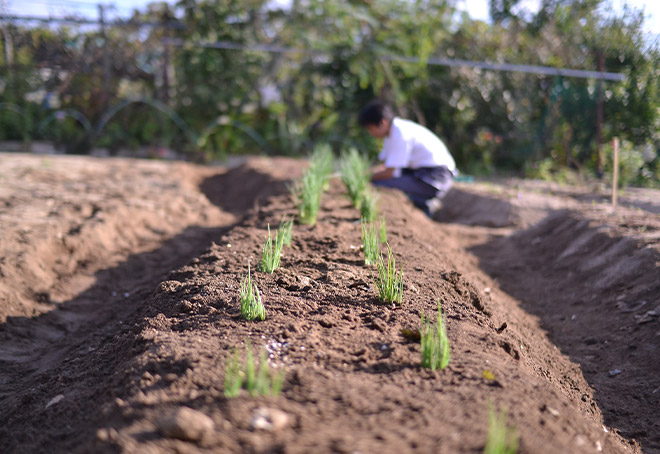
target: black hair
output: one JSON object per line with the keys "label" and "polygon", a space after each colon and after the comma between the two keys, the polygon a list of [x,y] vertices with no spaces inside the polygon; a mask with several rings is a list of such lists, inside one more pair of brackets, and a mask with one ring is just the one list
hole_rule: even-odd
{"label": "black hair", "polygon": [[359,115],[358,121],[360,125],[364,127],[368,125],[380,125],[383,119],[387,120],[389,123],[395,117],[390,106],[378,100],[376,100],[371,102],[363,108]]}

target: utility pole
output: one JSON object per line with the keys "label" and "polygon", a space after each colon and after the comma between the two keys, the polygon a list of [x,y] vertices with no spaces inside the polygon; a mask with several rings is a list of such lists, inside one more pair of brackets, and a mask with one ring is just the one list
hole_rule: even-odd
{"label": "utility pole", "polygon": [[110,56],[108,51],[109,46],[105,23],[105,6],[102,4],[98,4],[100,30],[103,43],[102,56],[102,66],[103,70],[102,77],[102,108],[105,109],[109,100],[110,70]]}
{"label": "utility pole", "polygon": [[615,211],[617,206],[618,190],[618,184],[619,160],[618,156],[619,144],[619,138],[615,137],[612,142],[613,154],[613,168],[612,191],[612,207]]}
{"label": "utility pole", "polygon": [[[162,43],[163,49],[162,76],[162,102],[167,105],[169,105],[169,75],[168,75],[170,64],[170,46],[164,43]],[[171,38],[170,30],[165,30],[166,37]]]}
{"label": "utility pole", "polygon": [[[598,81],[598,89],[596,135],[596,171],[598,178],[602,178],[603,172],[602,145],[602,126],[604,115],[603,87],[603,83],[600,78]],[[603,72],[604,68],[604,59],[602,51],[598,51],[598,68],[599,72]]]}
{"label": "utility pole", "polygon": [[[4,62],[7,68],[7,79],[9,83],[11,83],[12,77],[13,53],[13,44],[11,34],[8,28],[3,26],[2,29],[3,38]],[[0,0],[0,13],[5,14],[6,10],[6,0]]]}

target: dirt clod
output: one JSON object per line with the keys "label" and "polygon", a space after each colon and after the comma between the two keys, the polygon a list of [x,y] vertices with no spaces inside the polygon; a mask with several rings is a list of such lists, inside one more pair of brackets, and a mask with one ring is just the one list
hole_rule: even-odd
{"label": "dirt clod", "polygon": [[290,415],[283,411],[275,408],[263,407],[259,407],[254,413],[250,421],[250,428],[254,430],[277,431],[281,430],[287,427],[292,423],[292,419]]}
{"label": "dirt clod", "polygon": [[214,430],[215,426],[213,420],[201,412],[187,407],[181,407],[170,415],[162,419],[158,425],[160,431],[165,437],[175,438],[187,441],[199,441],[208,433]]}
{"label": "dirt clod", "polygon": [[58,394],[58,395],[54,397],[46,404],[45,408],[48,408],[58,403],[64,399],[64,395],[62,394]]}

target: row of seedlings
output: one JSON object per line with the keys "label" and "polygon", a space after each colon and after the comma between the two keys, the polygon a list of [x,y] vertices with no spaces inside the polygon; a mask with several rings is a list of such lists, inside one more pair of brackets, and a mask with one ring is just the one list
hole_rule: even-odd
{"label": "row of seedlings", "polygon": [[[259,365],[255,365],[255,358],[249,341],[246,346],[245,359],[241,361],[241,355],[235,350],[227,360],[225,371],[224,396],[228,398],[238,397],[242,388],[246,390],[250,396],[262,395],[267,396],[278,396],[281,390],[285,375],[285,369],[276,370],[268,362],[268,352],[262,348],[259,357]],[[274,239],[271,234],[270,225],[268,225],[268,234],[262,250],[260,269],[265,272],[272,273],[279,267],[280,259],[284,245],[290,245],[292,240],[293,219],[285,219],[280,224]],[[241,316],[245,319],[251,321],[265,321],[266,313],[258,287],[252,278],[250,265],[248,262],[248,274],[242,279],[239,289]]]}
{"label": "row of seedlings", "polygon": [[[342,153],[339,165],[342,181],[353,204],[360,212],[361,235],[365,266],[376,265],[378,274],[374,278],[375,285],[378,290],[380,300],[388,303],[401,304],[403,289],[403,272],[396,270],[395,260],[387,240],[385,221],[382,216],[377,225],[375,221],[378,211],[376,194],[370,184],[370,161],[354,147]],[[419,331],[413,333],[406,333],[421,342],[421,366],[433,370],[446,368],[450,361],[451,351],[440,300],[437,302],[437,315],[434,321],[422,314]],[[515,454],[518,449],[518,436],[516,430],[506,425],[506,413],[503,409],[498,415],[490,405],[488,416],[489,421],[487,438],[484,454]],[[381,252],[381,244],[386,246],[387,262]]]}
{"label": "row of seedlings", "polygon": [[[242,362],[240,352],[234,351],[228,359],[225,371],[225,397],[230,398],[237,397],[242,389],[246,390],[250,396],[263,395],[277,396],[280,392],[285,378],[285,369],[276,370],[268,362],[268,352],[262,348],[257,366],[252,348],[248,341]],[[315,225],[318,214],[322,193],[326,189],[333,167],[333,156],[330,147],[326,145],[319,145],[313,151],[308,169],[291,189],[297,204],[299,220],[302,224]],[[293,219],[284,219],[273,237],[271,233],[270,224],[267,225],[267,236],[261,252],[260,271],[272,274],[280,265],[283,248],[291,245],[293,230]],[[241,282],[239,292],[242,318],[251,321],[265,321],[266,313],[256,282],[252,278],[250,265],[248,262],[248,274]]]}
{"label": "row of seedlings", "polygon": [[[397,271],[394,256],[387,240],[385,221],[382,217],[377,225],[376,220],[378,213],[378,199],[376,193],[370,184],[370,170],[371,164],[367,157],[354,148],[350,148],[346,151],[342,152],[339,165],[341,179],[347,189],[349,197],[356,208],[360,210],[361,219],[360,219],[364,260],[366,265],[376,265],[378,274],[374,281],[381,301],[394,304],[400,304],[402,300],[403,286],[403,274],[402,270]],[[385,243],[387,250],[387,262],[380,251],[380,243]]]}
{"label": "row of seedlings", "polygon": [[[377,195],[369,183],[369,161],[354,148],[342,154],[339,165],[341,178],[345,185],[353,205],[359,210],[365,265],[376,265],[378,275],[373,277],[381,301],[394,304],[401,304],[403,291],[403,271],[396,269],[395,259],[387,240],[385,221],[382,216],[377,224],[375,220],[378,212]],[[285,375],[285,369],[276,370],[269,365],[266,349],[261,349],[258,367],[249,342],[246,348],[245,361],[241,362],[238,352],[233,352],[227,363],[225,381],[225,396],[229,398],[238,396],[242,388],[251,396],[262,395],[278,396],[281,391]],[[310,166],[292,189],[297,205],[300,222],[307,225],[315,225],[323,192],[326,188],[332,171],[332,153],[329,146],[316,147],[310,161]],[[438,300],[437,316],[433,322],[422,314],[419,331],[413,335],[421,342],[421,366],[432,370],[443,369],[448,365],[451,353],[441,304]],[[516,430],[506,425],[506,411],[496,413],[491,406],[488,414],[489,424],[484,454],[516,454],[518,447],[518,436]],[[268,224],[268,235],[262,250],[261,271],[272,273],[279,267],[283,246],[291,244],[293,219],[282,221],[273,240]],[[246,320],[265,320],[265,312],[257,286],[252,280],[248,264],[248,276],[240,283],[241,313]],[[387,261],[380,249],[381,243],[386,246]]]}

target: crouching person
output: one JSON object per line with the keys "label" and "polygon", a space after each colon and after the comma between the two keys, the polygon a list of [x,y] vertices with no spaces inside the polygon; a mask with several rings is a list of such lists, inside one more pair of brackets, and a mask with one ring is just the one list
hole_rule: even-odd
{"label": "crouching person", "polygon": [[383,139],[383,145],[378,159],[383,163],[376,168],[372,176],[372,185],[398,189],[404,192],[416,206],[430,216],[434,206],[438,206],[440,200],[450,188],[456,171],[456,166],[453,158],[442,141],[430,130],[412,121],[396,117],[389,106],[379,101],[373,101],[362,110],[359,116],[359,122],[374,138]]}

